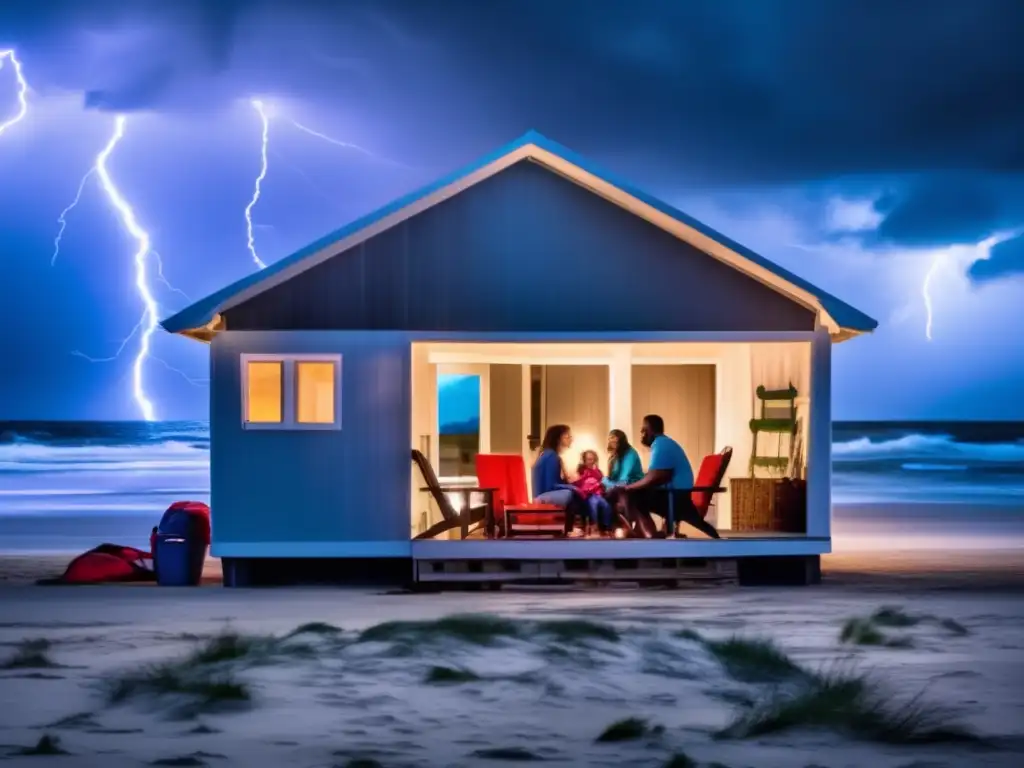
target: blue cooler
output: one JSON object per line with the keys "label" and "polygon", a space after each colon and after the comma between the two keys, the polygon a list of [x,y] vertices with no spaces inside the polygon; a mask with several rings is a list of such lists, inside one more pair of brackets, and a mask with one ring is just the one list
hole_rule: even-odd
{"label": "blue cooler", "polygon": [[162,586],[196,586],[200,584],[207,552],[207,546],[203,519],[185,510],[172,508],[165,513],[157,529],[154,551],[154,565],[158,584]]}

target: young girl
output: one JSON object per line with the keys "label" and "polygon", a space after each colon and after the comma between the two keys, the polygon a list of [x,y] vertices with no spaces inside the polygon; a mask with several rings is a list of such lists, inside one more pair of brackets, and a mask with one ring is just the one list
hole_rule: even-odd
{"label": "young girl", "polygon": [[575,538],[594,535],[595,525],[599,535],[608,535],[611,527],[611,507],[603,497],[604,488],[602,482],[604,478],[603,474],[598,466],[598,456],[595,451],[587,450],[582,453],[580,463],[577,469],[577,478],[572,484],[580,496],[585,500],[589,513],[586,532],[576,527],[569,535]]}

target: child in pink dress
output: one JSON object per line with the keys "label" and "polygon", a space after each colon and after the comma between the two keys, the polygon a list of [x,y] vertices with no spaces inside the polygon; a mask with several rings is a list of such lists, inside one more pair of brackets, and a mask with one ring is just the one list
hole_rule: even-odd
{"label": "child in pink dress", "polygon": [[603,498],[604,489],[602,484],[603,474],[598,466],[598,456],[596,452],[591,450],[586,450],[581,455],[581,461],[577,469],[577,480],[572,484],[578,494],[587,502],[587,506],[590,513],[587,523],[586,532],[577,527],[568,535],[575,538],[592,535],[596,524],[603,534],[607,527],[606,522],[601,514],[608,505]]}

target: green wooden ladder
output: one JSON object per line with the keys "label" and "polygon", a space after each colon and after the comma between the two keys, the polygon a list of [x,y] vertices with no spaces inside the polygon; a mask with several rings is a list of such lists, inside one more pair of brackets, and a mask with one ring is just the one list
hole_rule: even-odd
{"label": "green wooden ladder", "polygon": [[[790,435],[790,447],[798,427],[796,403],[797,391],[791,383],[787,389],[777,390],[767,390],[763,385],[757,388],[756,395],[761,405],[759,418],[751,419],[749,424],[752,435],[752,450],[749,465],[749,473],[752,478],[757,468],[761,468],[785,474],[789,464],[789,449],[784,457],[782,450],[783,435]],[[774,455],[760,452],[760,443],[759,438],[764,433],[766,437],[777,436]]]}

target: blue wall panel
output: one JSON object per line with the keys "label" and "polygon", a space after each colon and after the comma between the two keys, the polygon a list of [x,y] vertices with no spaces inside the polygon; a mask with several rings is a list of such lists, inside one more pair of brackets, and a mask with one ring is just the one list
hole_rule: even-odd
{"label": "blue wall panel", "polygon": [[[211,484],[214,554],[246,556],[303,556],[407,554],[409,545],[410,473],[410,344],[407,334],[382,332],[270,331],[221,333],[213,340],[211,358]],[[241,354],[340,354],[342,358],[341,431],[244,430],[242,423]],[[365,553],[342,547],[332,545],[339,542],[364,542]]]}
{"label": "blue wall panel", "polygon": [[813,331],[815,313],[631,213],[534,162],[522,161],[367,241],[225,312],[228,329],[381,329],[435,331]]}

